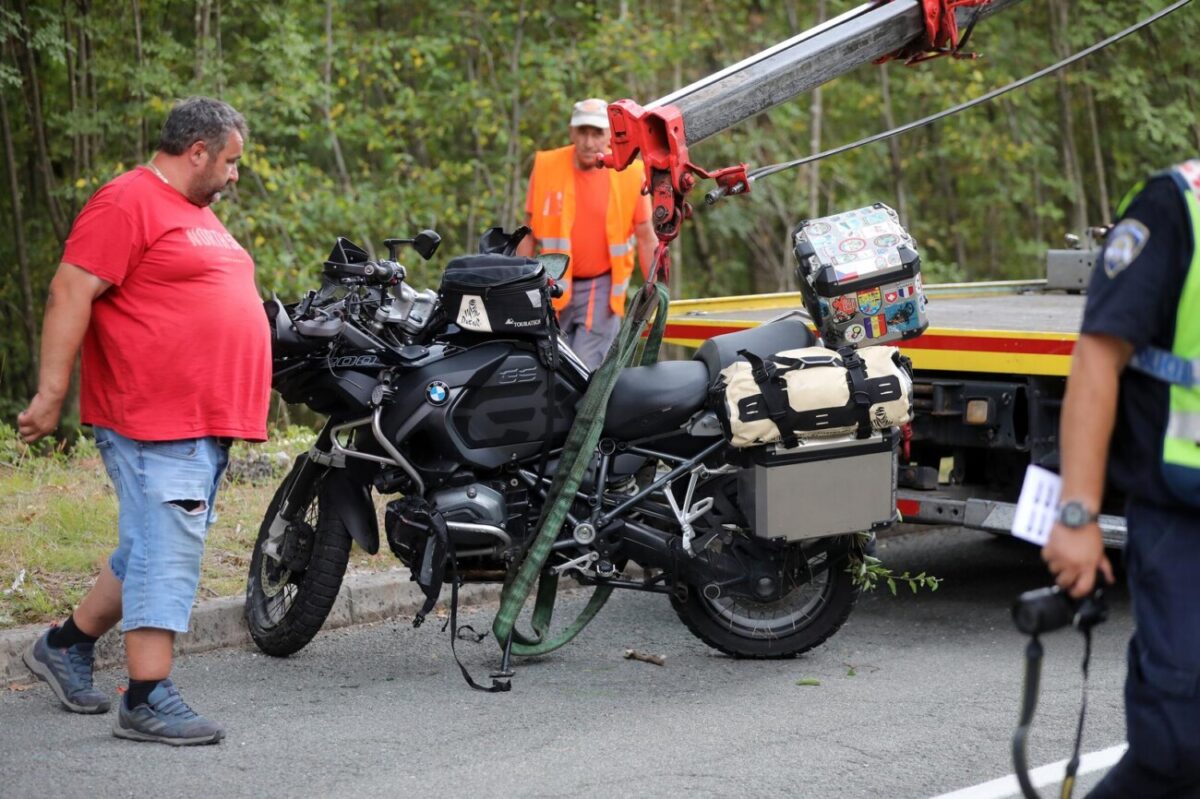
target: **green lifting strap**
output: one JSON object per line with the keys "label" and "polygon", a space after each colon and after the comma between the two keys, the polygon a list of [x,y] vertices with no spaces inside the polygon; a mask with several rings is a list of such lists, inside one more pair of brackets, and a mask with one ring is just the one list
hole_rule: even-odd
{"label": "green lifting strap", "polygon": [[[568,643],[585,627],[604,605],[613,589],[598,585],[583,612],[560,634],[552,639],[549,635],[559,576],[542,571],[599,441],[609,398],[622,369],[633,361],[650,313],[656,312],[654,324],[639,359],[641,365],[653,364],[657,359],[665,326],[669,301],[668,289],[656,282],[647,285],[636,295],[608,354],[590,381],[569,434],[539,519],[538,532],[514,577],[504,588],[499,609],[493,624],[493,633],[502,648],[511,636],[513,655],[530,656],[548,653]],[[540,575],[538,594],[531,620],[533,636],[527,636],[515,629],[516,621]]]}

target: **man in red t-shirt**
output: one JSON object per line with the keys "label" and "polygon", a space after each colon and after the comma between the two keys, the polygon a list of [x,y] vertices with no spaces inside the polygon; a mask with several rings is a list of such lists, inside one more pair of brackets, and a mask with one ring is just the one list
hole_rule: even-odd
{"label": "man in red t-shirt", "polygon": [[187,631],[198,582],[205,535],[213,520],[216,494],[232,439],[264,441],[271,376],[270,335],[255,283],[253,261],[208,207],[238,178],[237,166],[248,130],[243,117],[225,102],[195,96],[174,107],[163,128],[157,152],[149,162],[110,181],[92,197],[77,218],[51,286],[44,323],[38,392],[18,418],[19,435],[29,443],[51,433],[57,426],[75,358],[82,347],[81,421],[91,425],[119,502],[118,545],[92,589],[62,627],[55,625],[24,654],[28,667],[47,682],[65,707],[79,713],[103,713],[110,701],[92,682],[93,643],[120,621],[127,654],[130,681],[112,729],[118,737],[177,745],[215,743],[225,735],[222,726],[195,713],[183,702],[170,678],[175,634]]}
{"label": "man in red t-shirt", "polygon": [[594,98],[575,103],[570,121],[570,146],[537,153],[530,179],[526,207],[526,223],[534,233],[519,244],[517,254],[530,256],[538,246],[542,251],[569,254],[568,272],[558,281],[565,293],[555,302],[564,341],[591,369],[599,366],[618,332],[636,252],[643,274],[647,276],[657,242],[650,219],[650,198],[642,193],[645,173],[639,160],[620,173],[597,166],[597,159],[608,151],[610,135],[606,101]]}

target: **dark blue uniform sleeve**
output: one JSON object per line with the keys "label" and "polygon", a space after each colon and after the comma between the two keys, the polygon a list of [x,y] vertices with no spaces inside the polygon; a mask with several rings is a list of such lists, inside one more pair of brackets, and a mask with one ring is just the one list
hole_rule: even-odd
{"label": "dark blue uniform sleeve", "polygon": [[1171,178],[1159,176],[1151,180],[1134,200],[1107,238],[1091,277],[1082,327],[1082,333],[1111,335],[1131,343],[1136,349],[1149,344],[1169,349],[1174,335],[1175,317],[1191,254],[1191,232],[1182,192]]}

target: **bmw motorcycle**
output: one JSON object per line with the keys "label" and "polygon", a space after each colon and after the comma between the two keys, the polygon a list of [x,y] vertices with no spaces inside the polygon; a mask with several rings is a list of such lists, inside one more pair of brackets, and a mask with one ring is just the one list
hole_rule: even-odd
{"label": "bmw motorcycle", "polygon": [[[310,451],[299,456],[266,510],[251,558],[245,608],[252,639],[267,654],[284,657],[303,648],[320,629],[339,591],[353,542],[373,555],[383,541],[427,590],[444,573],[459,582],[502,582],[511,577],[531,540],[580,398],[593,375],[557,337],[550,302],[566,264],[564,255],[529,260],[511,255],[527,228],[509,234],[495,228],[484,236],[480,253],[452,259],[438,291],[410,287],[397,253],[407,245],[428,261],[441,241],[434,231],[386,242],[390,256],[378,260],[341,238],[323,267],[321,285],[293,304],[273,299],[264,304],[273,331],[274,385],[288,403],[302,403],[328,418]],[[820,459],[820,452],[794,455],[731,448],[713,406],[712,386],[742,350],[770,353],[812,345],[815,338],[799,316],[788,316],[755,328],[708,339],[693,358],[623,369],[611,394],[599,442],[543,570],[591,585],[665,594],[681,622],[707,645],[738,658],[785,658],[807,651],[831,637],[847,619],[859,593],[847,568],[857,537],[806,528],[807,514],[768,515],[767,508],[809,503],[815,519],[831,512],[820,493],[796,499],[801,486],[769,479]],[[436,546],[429,519],[443,522],[450,546]],[[894,442],[884,436],[876,447],[894,454]]]}

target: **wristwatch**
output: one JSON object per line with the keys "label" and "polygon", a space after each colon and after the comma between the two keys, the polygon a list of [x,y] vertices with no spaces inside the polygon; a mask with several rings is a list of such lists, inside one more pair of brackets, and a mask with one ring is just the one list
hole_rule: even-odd
{"label": "wristwatch", "polygon": [[1061,504],[1058,510],[1058,522],[1065,527],[1072,529],[1078,529],[1098,520],[1100,514],[1092,512],[1081,502],[1077,500],[1072,500]]}

